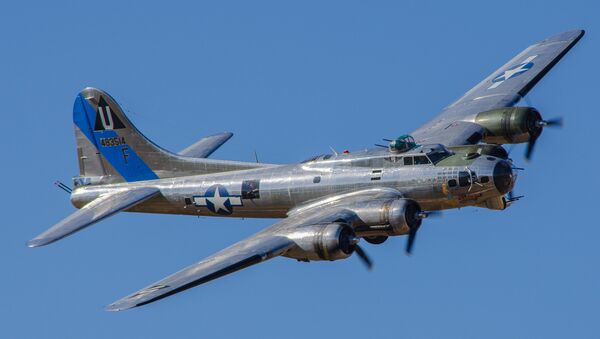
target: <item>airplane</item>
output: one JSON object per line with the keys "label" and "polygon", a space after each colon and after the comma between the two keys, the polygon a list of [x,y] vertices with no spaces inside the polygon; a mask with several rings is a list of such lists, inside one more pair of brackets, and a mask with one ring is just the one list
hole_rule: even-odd
{"label": "airplane", "polygon": [[584,35],[584,30],[573,30],[554,35],[528,47],[443,110],[437,117],[412,132],[367,150],[319,155],[295,164],[272,164],[208,159],[210,155],[231,137],[232,133],[221,133],[204,138],[179,153],[169,152],[146,138],[126,116],[116,101],[104,91],[85,87],[74,100],[73,118],[80,174],[73,178],[74,189],[61,184],[70,194],[71,202],[78,210],[28,242],[29,248],[47,245],[122,211],[202,216],[282,219],[269,227],[231,246],[107,306],[106,310],[117,311],[145,305],[256,264],[280,256],[300,261],[339,260],[348,258],[355,253],[370,268],[373,263],[359,244],[362,239],[371,244],[380,244],[392,236],[407,235],[406,254],[412,253],[417,232],[427,217],[442,210],[469,207],[503,210],[519,199],[512,194],[518,171],[503,144],[527,143],[525,158],[530,158],[537,141],[545,127],[560,125],[560,120],[544,120],[535,107],[517,106],[528,93]]}

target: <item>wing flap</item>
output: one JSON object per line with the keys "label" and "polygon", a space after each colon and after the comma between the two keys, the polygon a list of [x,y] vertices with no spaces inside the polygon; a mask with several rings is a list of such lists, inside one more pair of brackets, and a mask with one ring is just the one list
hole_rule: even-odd
{"label": "wing flap", "polygon": [[179,152],[179,155],[198,158],[206,158],[210,155],[215,151],[233,136],[233,133],[227,132],[217,134],[208,136],[201,139],[183,150]]}
{"label": "wing flap", "polygon": [[70,235],[82,229],[121,211],[133,206],[150,198],[159,193],[159,189],[151,187],[140,187],[106,194],[99,197],[53,226],[49,229],[26,243],[28,247],[37,247],[46,245]]}
{"label": "wing flap", "polygon": [[280,255],[295,244],[287,238],[261,232],[256,235],[241,241],[211,256],[141,290],[119,300],[107,306],[106,311],[118,311],[144,305],[183,291],[245,268]]}

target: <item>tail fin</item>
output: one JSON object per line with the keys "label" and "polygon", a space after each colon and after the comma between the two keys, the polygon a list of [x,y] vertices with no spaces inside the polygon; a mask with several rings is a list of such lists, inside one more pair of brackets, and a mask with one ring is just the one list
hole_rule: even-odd
{"label": "tail fin", "polygon": [[161,148],[145,137],[131,122],[125,115],[115,100],[105,92],[94,88],[85,88],[76,98],[73,110],[73,117],[80,172],[80,177],[75,179],[75,185],[82,185],[112,183],[116,182],[150,180],[168,177],[219,172],[261,167],[261,164],[191,158],[174,154]]}

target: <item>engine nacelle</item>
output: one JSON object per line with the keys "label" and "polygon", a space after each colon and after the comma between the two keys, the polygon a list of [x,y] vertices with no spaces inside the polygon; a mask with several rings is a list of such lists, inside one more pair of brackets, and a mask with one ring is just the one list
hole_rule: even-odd
{"label": "engine nacelle", "polygon": [[496,109],[480,113],[476,115],[474,122],[484,127],[487,131],[483,137],[483,140],[488,143],[501,144],[513,144],[526,142],[540,135],[542,130],[540,123],[543,120],[540,114],[535,108],[529,107],[511,107],[507,108]]}
{"label": "engine nacelle", "polygon": [[382,235],[395,236],[409,233],[410,228],[417,228],[422,224],[421,210],[420,206],[415,201],[406,199],[396,199],[383,202],[372,202],[362,206],[352,209],[358,216],[365,225],[356,229],[360,236],[373,235]]}
{"label": "engine nacelle", "polygon": [[348,258],[355,251],[355,246],[358,241],[352,228],[348,225],[344,223],[333,223],[329,224],[312,225],[298,229],[286,236],[295,242],[296,246],[287,251],[284,256],[301,260],[330,260],[330,261]]}

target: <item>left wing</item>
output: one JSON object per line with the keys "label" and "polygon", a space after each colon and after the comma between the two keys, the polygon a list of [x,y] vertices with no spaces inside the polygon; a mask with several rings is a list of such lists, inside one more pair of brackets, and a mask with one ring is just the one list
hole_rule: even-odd
{"label": "left wing", "polygon": [[107,306],[106,311],[118,311],[144,305],[156,301],[174,294],[210,281],[282,254],[294,244],[290,239],[269,234],[260,233],[241,241],[213,255],[166,278]]}
{"label": "left wing", "polygon": [[147,304],[210,281],[250,266],[284,254],[295,245],[294,241],[287,237],[291,229],[299,229],[304,226],[343,220],[351,224],[358,216],[347,207],[357,204],[366,204],[370,201],[401,196],[397,190],[382,188],[377,188],[328,197],[305,205],[290,212],[287,218],[256,234],[233,245],[141,290],[119,300],[107,306],[106,311],[119,311]]}
{"label": "left wing", "polygon": [[417,142],[422,144],[431,143],[440,143],[448,146],[474,144],[480,140],[484,130],[482,126],[468,121],[469,117],[478,113],[498,108],[511,107],[521,100],[581,38],[584,34],[584,30],[573,30],[550,37],[528,47],[465,94],[451,105],[447,107],[434,119],[411,133]]}

